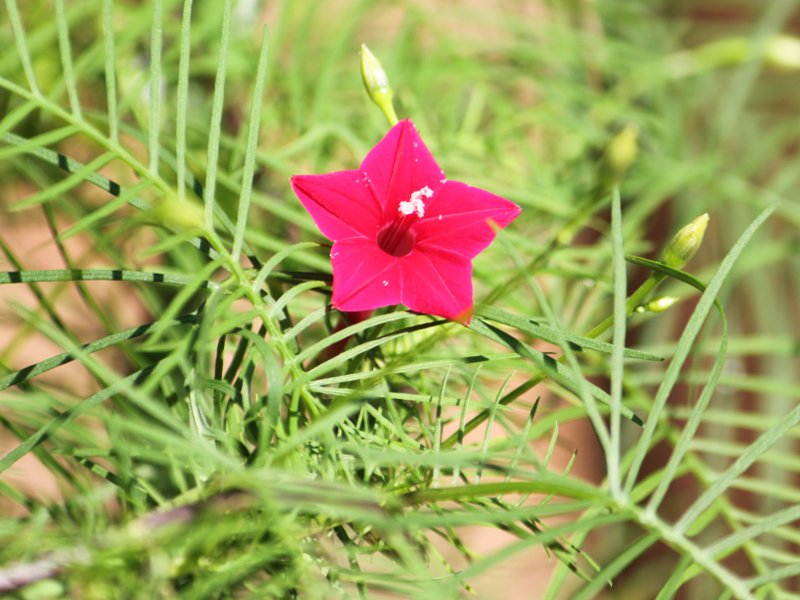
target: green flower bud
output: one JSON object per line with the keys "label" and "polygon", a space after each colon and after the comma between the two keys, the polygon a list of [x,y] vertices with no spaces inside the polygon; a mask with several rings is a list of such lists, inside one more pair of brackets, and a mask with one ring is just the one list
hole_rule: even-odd
{"label": "green flower bud", "polygon": [[708,213],[704,213],[678,231],[675,235],[665,247],[661,256],[661,262],[675,269],[680,269],[689,262],[701,245],[709,219]]}
{"label": "green flower bud", "polygon": [[170,192],[146,213],[149,218],[156,223],[176,232],[191,230],[204,230],[204,211],[200,203],[188,198],[180,199],[176,193]]}
{"label": "green flower bud", "polygon": [[640,313],[648,312],[659,313],[664,312],[679,300],[679,298],[668,296],[661,296],[653,299],[635,308],[635,312]]}
{"label": "green flower bud", "polygon": [[765,62],[774,67],[787,70],[800,69],[800,38],[786,35],[776,35],[768,41],[765,50]]}
{"label": "green flower bud", "polygon": [[632,126],[626,126],[613,137],[606,149],[605,156],[605,161],[611,171],[616,179],[621,179],[636,159],[638,152],[638,130]]}
{"label": "green flower bud", "polygon": [[361,70],[362,80],[366,91],[371,99],[382,111],[391,125],[395,125],[398,121],[392,102],[393,92],[388,80],[386,73],[380,62],[371,52],[366,45],[362,44],[361,49]]}
{"label": "green flower bud", "polygon": [[755,58],[762,59],[767,66],[784,70],[793,70],[800,69],[800,37],[780,34],[769,37],[762,45],[749,38],[733,37],[713,41],[691,49],[678,52],[665,59],[667,69],[674,77],[682,77],[725,67],[740,65]]}

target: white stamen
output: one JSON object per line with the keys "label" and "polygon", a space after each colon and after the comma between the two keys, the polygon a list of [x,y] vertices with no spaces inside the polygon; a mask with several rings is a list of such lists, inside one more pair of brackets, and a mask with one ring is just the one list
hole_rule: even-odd
{"label": "white stamen", "polygon": [[398,209],[399,213],[407,216],[415,213],[421,219],[424,215],[425,206],[422,197],[429,198],[433,195],[433,192],[427,185],[419,190],[413,192],[409,200],[407,201],[400,202]]}
{"label": "white stamen", "polygon": [[386,280],[383,280],[382,283],[383,286],[388,286],[389,284],[390,283]]}

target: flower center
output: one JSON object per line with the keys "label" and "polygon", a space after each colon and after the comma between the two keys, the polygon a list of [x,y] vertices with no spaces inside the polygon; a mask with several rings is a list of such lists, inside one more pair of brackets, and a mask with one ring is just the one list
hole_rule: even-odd
{"label": "flower center", "polygon": [[377,239],[378,246],[385,252],[396,257],[407,256],[413,249],[416,235],[411,226],[425,215],[425,206],[423,198],[430,198],[434,192],[426,186],[412,193],[408,201],[400,202],[398,208],[398,216],[391,222],[387,224],[378,232]]}
{"label": "flower center", "polygon": [[378,246],[385,252],[392,256],[397,257],[405,256],[410,253],[413,248],[416,237],[415,233],[410,227],[412,219],[407,217],[405,218],[398,218],[385,226],[378,232],[377,239]]}

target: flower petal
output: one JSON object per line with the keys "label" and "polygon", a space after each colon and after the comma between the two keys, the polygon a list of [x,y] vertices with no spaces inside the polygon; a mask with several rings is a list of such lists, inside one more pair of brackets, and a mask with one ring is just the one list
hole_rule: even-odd
{"label": "flower petal", "polygon": [[393,127],[375,147],[370,151],[361,164],[361,168],[366,174],[377,196],[382,199],[384,206],[383,216],[385,220],[396,217],[400,202],[409,201],[412,193],[427,187],[435,193],[441,186],[445,175],[434,159],[410,120],[403,120]]}
{"label": "flower petal", "polygon": [[[414,311],[437,315],[465,323],[471,319],[473,299],[471,259],[492,242],[497,227],[505,227],[520,213],[518,206],[491,193],[457,182],[448,182],[410,121],[406,120],[395,125],[369,153],[358,171],[344,171],[321,175],[297,176],[291,179],[294,190],[324,235],[334,241],[331,257],[334,275],[332,305],[341,311],[365,311],[401,303]],[[394,224],[414,244],[407,255],[395,256],[381,249],[377,242],[378,233],[383,227]]]}
{"label": "flower petal", "polygon": [[433,198],[426,210],[425,217],[413,226],[416,237],[416,246],[420,249],[430,252],[435,250],[452,252],[469,259],[473,258],[490,244],[495,236],[495,231],[489,224],[490,220],[502,229],[518,216],[520,207],[509,201],[481,189],[472,187],[458,181],[447,181]]}
{"label": "flower petal", "polygon": [[291,184],[296,194],[323,234],[329,239],[333,241],[358,235],[374,238],[380,225],[382,208],[378,199],[373,196],[361,171],[351,170],[319,175],[299,175],[291,178]]}
{"label": "flower petal", "polygon": [[472,266],[470,260],[448,252],[422,251],[416,250],[401,259],[402,276],[401,302],[411,310],[423,313],[437,315],[467,324],[471,318],[473,301],[472,276]]}
{"label": "flower petal", "polygon": [[380,249],[374,241],[359,236],[336,241],[331,251],[331,259],[333,270],[333,292],[332,303],[335,308],[344,311],[360,311],[401,303],[402,284],[397,258],[391,256]]}

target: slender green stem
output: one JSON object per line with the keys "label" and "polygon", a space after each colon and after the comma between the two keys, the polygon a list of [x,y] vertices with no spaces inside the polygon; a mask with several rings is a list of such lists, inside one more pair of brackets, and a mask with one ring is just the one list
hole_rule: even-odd
{"label": "slender green stem", "polygon": [[163,15],[162,0],[154,0],[153,7],[151,33],[150,60],[149,103],[148,140],[149,169],[152,174],[158,175],[159,165],[159,140],[161,113],[161,76]]}
{"label": "slender green stem", "polygon": [[115,61],[115,37],[113,27],[113,0],[103,0],[103,10],[102,14],[103,24],[104,57],[105,61],[104,68],[110,143],[118,144],[119,132],[117,109],[116,72]]}
{"label": "slender green stem", "polygon": [[[628,298],[625,304],[625,316],[629,317],[651,292],[667,277],[661,273],[653,273],[639,286]],[[609,329],[614,325],[614,315],[612,314],[595,326],[584,335],[590,338],[597,338]]]}
{"label": "slender green stem", "polygon": [[[18,271],[0,272],[0,284],[40,282],[91,281],[121,281],[155,283],[177,286],[185,286],[195,282],[195,277],[189,275],[169,274],[121,269],[61,269],[58,270]],[[218,283],[211,281],[205,281],[202,286],[213,290],[219,287]]]}
{"label": "slender green stem", "polygon": [[55,3],[58,35],[62,66],[64,70],[64,78],[71,109],[74,114],[79,118],[81,117],[81,109],[73,68],[68,24],[66,18],[64,6],[64,0],[57,0]]}
{"label": "slender green stem", "polygon": [[614,281],[613,311],[612,315],[614,328],[613,337],[614,347],[611,358],[611,410],[609,451],[606,455],[607,479],[611,495],[619,499],[621,488],[621,476],[619,471],[621,448],[621,421],[622,393],[624,374],[624,353],[626,330],[627,303],[624,298],[627,287],[626,267],[623,244],[621,200],[619,189],[615,187],[612,196],[612,245]]}
{"label": "slender green stem", "polygon": [[17,49],[30,90],[35,97],[41,97],[41,94],[27,43],[27,37],[20,16],[18,9],[17,4],[14,0],[6,0],[6,5]]}
{"label": "slender green stem", "polygon": [[230,38],[231,10],[232,0],[225,0],[223,4],[223,16],[218,64],[214,82],[214,92],[208,142],[208,165],[204,189],[205,213],[205,222],[206,230],[210,232],[214,230],[214,207],[216,203],[216,187],[222,117],[224,104],[225,84],[227,70],[228,50]]}
{"label": "slender green stem", "polygon": [[186,125],[188,113],[188,96],[189,68],[191,48],[191,23],[193,0],[184,0],[181,27],[179,67],[178,76],[176,121],[176,141],[175,145],[176,159],[177,190],[179,202],[185,199],[186,172]]}
{"label": "slender green stem", "polygon": [[[628,298],[625,306],[626,316],[630,316],[639,305],[653,290],[660,283],[665,279],[666,275],[659,273],[654,273],[633,292]],[[500,405],[507,405],[519,398],[525,393],[547,379],[549,374],[540,373],[512,390],[498,401]],[[489,416],[489,410],[484,410],[464,425],[463,431],[454,433],[442,443],[442,447],[451,447],[456,444],[459,435],[465,435],[480,426]],[[597,338],[610,328],[615,321],[612,314],[583,335],[588,338]],[[562,363],[567,359],[562,355],[557,361]]]}

